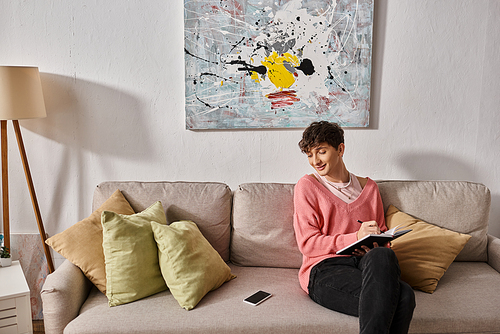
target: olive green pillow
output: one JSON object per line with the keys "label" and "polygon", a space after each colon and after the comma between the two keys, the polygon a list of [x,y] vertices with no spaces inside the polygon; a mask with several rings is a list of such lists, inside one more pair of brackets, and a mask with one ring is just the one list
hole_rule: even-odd
{"label": "olive green pillow", "polygon": [[390,205],[386,213],[386,224],[389,229],[399,225],[412,229],[412,231],[392,241],[392,248],[397,256],[401,270],[401,278],[415,289],[430,293],[434,292],[440,279],[471,237],[471,236],[459,233],[442,228],[422,221],[402,212],[392,205]]}
{"label": "olive green pillow", "polygon": [[229,267],[223,260],[219,254],[204,237],[194,222],[188,221],[178,221],[167,226],[152,222],[152,227],[155,239],[158,245],[161,271],[164,279],[174,298],[178,301],[179,305],[187,310],[192,310],[208,292],[216,289],[224,283],[234,278]]}
{"label": "olive green pillow", "polygon": [[103,235],[101,221],[101,213],[105,210],[127,215],[135,213],[129,203],[120,191],[116,190],[104,203],[87,218],[78,222],[62,232],[57,234],[46,240],[46,243],[55,251],[80,268],[87,278],[102,292],[106,295],[106,277],[103,248]]}
{"label": "olive green pillow", "polygon": [[160,271],[158,256],[158,251],[151,226],[152,222],[161,226],[166,224],[166,217],[162,204],[158,201],[140,213],[129,215],[123,215],[108,211],[102,212],[103,240],[103,245],[106,268],[106,294],[109,306],[119,305],[137,300],[167,289]]}

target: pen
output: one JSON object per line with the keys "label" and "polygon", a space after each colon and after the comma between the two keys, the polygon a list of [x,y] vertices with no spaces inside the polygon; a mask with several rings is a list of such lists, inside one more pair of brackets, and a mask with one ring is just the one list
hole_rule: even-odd
{"label": "pen", "polygon": [[[363,221],[359,220],[356,221],[360,223],[363,224]],[[382,234],[382,233],[379,229],[379,233]]]}

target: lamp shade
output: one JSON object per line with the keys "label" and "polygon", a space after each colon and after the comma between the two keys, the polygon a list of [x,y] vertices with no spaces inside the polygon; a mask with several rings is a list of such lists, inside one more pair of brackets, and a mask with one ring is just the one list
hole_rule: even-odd
{"label": "lamp shade", "polygon": [[43,96],[39,72],[37,67],[5,66],[0,66],[0,120],[14,120],[46,117],[46,111]]}

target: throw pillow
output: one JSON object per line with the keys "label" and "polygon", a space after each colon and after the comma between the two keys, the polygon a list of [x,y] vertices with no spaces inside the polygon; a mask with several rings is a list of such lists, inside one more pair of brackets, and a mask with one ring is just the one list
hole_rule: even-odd
{"label": "throw pillow", "polygon": [[152,226],[155,239],[158,245],[161,271],[164,279],[174,298],[178,301],[179,305],[187,310],[192,310],[208,292],[216,289],[226,282],[234,278],[229,267],[223,260],[219,254],[204,237],[194,222],[188,221],[178,221],[167,226],[152,222]]}
{"label": "throw pillow", "polygon": [[401,225],[413,230],[412,231],[392,241],[392,248],[397,256],[401,270],[401,278],[415,289],[430,293],[434,292],[440,279],[471,237],[471,236],[448,230],[422,221],[402,212],[395,207],[390,205],[386,213],[386,224],[389,229]]}
{"label": "throw pillow", "polygon": [[166,225],[166,217],[161,202],[157,202],[138,214],[124,215],[108,211],[102,212],[103,240],[103,245],[106,268],[106,294],[109,306],[116,306],[134,301],[167,289],[160,270],[158,259],[158,251],[151,225],[153,221],[160,225]]}
{"label": "throw pillow", "polygon": [[122,214],[133,214],[135,213],[129,203],[124,197],[120,190],[116,190],[104,203],[87,218],[75,224],[64,231],[53,236],[45,241],[52,249],[60,254],[82,270],[85,275],[101,292],[106,293],[106,278],[103,247],[102,249],[103,238],[101,220],[101,213],[105,210],[113,211]]}

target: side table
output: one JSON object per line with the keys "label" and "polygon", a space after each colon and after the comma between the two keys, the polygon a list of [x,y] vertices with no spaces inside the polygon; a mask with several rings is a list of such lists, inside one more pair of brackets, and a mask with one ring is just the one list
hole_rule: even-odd
{"label": "side table", "polygon": [[16,334],[33,333],[33,329],[31,317],[30,296],[30,291],[25,278],[21,267],[19,261],[12,261],[12,265],[8,267],[0,267],[0,334]]}

